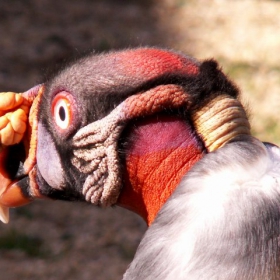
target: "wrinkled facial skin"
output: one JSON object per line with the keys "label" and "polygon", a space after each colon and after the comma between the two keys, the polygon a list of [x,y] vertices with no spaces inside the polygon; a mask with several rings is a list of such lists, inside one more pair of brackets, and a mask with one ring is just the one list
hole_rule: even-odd
{"label": "wrinkled facial skin", "polygon": [[[11,169],[8,173],[9,182],[4,186],[4,193],[0,194],[0,204],[10,207],[22,205],[35,198],[49,198],[67,200],[79,200],[84,201],[83,186],[88,177],[73,165],[74,147],[73,139],[78,132],[89,125],[104,119],[131,96],[144,95],[157,87],[170,85],[181,88],[186,93],[188,106],[185,117],[189,117],[192,110],[198,109],[221,92],[225,92],[234,98],[238,95],[238,91],[218,68],[215,61],[206,61],[201,64],[192,58],[173,52],[156,49],[142,48],[89,56],[79,60],[59,73],[43,85],[36,87],[31,93],[35,115],[29,114],[29,131],[23,144],[25,148],[25,159],[17,159],[20,163],[14,164],[17,174]],[[169,114],[174,114],[172,102],[162,107],[162,112]],[[144,114],[137,117],[146,117],[149,113],[146,106]],[[117,157],[114,164],[121,165]],[[97,163],[96,170],[102,168]],[[5,157],[0,164],[4,165]],[[133,103],[137,108],[137,100]],[[22,172],[21,164],[25,167]],[[103,174],[109,173],[103,170]],[[82,159],[80,164],[84,164]]]}
{"label": "wrinkled facial skin", "polygon": [[[72,172],[68,172],[68,177],[65,176],[65,170],[70,170],[67,168],[67,164],[70,160],[68,155],[71,155],[71,151],[64,150],[59,152],[50,134],[41,122],[38,125],[38,138],[37,161],[37,172],[36,181],[37,181],[39,190],[42,195],[47,197],[65,200],[83,200],[83,197],[77,192],[78,188],[77,183],[80,179],[80,175]],[[73,176],[72,182],[68,179],[70,174]],[[69,191],[72,195],[67,195]]]}
{"label": "wrinkled facial skin", "polygon": [[[50,82],[46,83],[45,91],[39,109],[37,164],[37,177],[40,193],[45,196],[58,199],[75,200],[84,200],[82,193],[82,186],[85,180],[85,176],[76,170],[71,163],[71,157],[73,157],[73,137],[79,129],[93,122],[103,118],[129,96],[142,92],[159,84],[175,82],[175,75],[182,76],[188,72],[196,72],[197,66],[194,60],[171,53],[167,55],[162,51],[146,49],[135,52],[123,52],[104,55],[86,57],[64,70],[53,78]],[[62,91],[69,97],[71,107],[72,119],[68,128],[62,129],[56,125],[52,111],[53,101]],[[189,70],[184,64],[193,66]],[[169,64],[174,66],[169,68]]]}

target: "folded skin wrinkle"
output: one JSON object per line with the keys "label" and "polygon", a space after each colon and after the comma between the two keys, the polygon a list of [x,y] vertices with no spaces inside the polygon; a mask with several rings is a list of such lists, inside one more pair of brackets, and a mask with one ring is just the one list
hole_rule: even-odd
{"label": "folded skin wrinkle", "polygon": [[[279,187],[279,157],[278,148],[265,145],[250,135],[250,126],[246,113],[238,99],[239,91],[220,69],[214,60],[201,62],[176,52],[149,48],[142,48],[87,56],[65,68],[42,86],[43,90],[30,90],[38,94],[32,104],[35,114],[29,118],[29,132],[32,136],[26,138],[24,143],[33,147],[28,153],[24,166],[27,176],[11,185],[11,177],[5,183],[5,191],[1,194],[0,203],[7,202],[6,206],[14,206],[17,202],[44,196],[48,198],[85,201],[102,206],[119,205],[134,211],[143,217],[151,226],[141,243],[135,258],[125,275],[125,279],[208,279],[279,279]],[[146,149],[130,135],[135,132],[144,139],[151,132]],[[193,138],[181,145],[172,138],[171,131],[181,133],[179,137]],[[171,138],[161,137],[153,127],[155,122],[157,129],[166,125],[165,133]],[[158,147],[149,144],[154,138]],[[2,213],[8,209],[1,207]]]}

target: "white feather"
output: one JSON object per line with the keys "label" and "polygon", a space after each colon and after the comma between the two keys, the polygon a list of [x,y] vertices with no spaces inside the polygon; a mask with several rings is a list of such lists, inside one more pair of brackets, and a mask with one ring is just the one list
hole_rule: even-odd
{"label": "white feather", "polygon": [[280,149],[275,146],[264,144],[251,137],[244,136],[216,151],[207,155],[199,162],[193,168],[185,177],[174,193],[161,210],[155,221],[145,235],[137,251],[135,258],[124,276],[125,280],[143,280],[220,279],[280,279],[277,260],[280,261],[280,257],[278,240],[280,233]]}

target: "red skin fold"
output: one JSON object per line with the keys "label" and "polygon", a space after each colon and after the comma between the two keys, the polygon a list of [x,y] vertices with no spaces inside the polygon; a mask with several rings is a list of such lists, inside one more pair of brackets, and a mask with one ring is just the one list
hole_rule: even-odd
{"label": "red skin fold", "polygon": [[126,151],[124,181],[125,182],[117,204],[138,214],[144,218],[148,225],[152,223],[159,210],[169,197],[180,182],[182,178],[195,163],[200,160],[204,154],[202,146],[201,146],[188,125],[184,121],[174,117],[161,117],[160,119],[154,118],[133,125],[128,133],[131,140]]}

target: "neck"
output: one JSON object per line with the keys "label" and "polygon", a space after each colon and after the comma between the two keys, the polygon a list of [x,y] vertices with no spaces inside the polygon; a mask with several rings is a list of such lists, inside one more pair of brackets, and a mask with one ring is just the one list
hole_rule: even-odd
{"label": "neck", "polygon": [[163,205],[173,192],[180,182],[182,178],[195,163],[203,156],[204,152],[202,145],[193,131],[193,127],[184,120],[177,117],[162,116],[160,117],[154,117],[147,120],[138,121],[131,126],[126,133],[125,137],[126,141],[125,145],[124,181],[124,185],[117,204],[122,207],[126,208],[142,216],[149,226],[152,223],[158,212]]}

